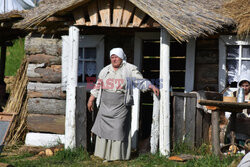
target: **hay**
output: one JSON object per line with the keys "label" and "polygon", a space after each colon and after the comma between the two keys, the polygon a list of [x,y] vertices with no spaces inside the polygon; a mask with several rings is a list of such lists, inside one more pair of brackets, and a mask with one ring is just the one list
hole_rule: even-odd
{"label": "hay", "polygon": [[222,7],[221,10],[222,14],[226,15],[226,16],[230,17],[234,20],[237,27],[237,34],[241,37],[247,37],[250,31],[250,1],[248,0],[231,0]]}
{"label": "hay", "polygon": [[17,143],[21,141],[24,141],[26,128],[27,108],[27,102],[28,100],[26,94],[27,90],[26,89],[28,81],[28,79],[26,75],[27,69],[28,64],[26,58],[22,63],[16,75],[16,78],[13,89],[10,95],[5,108],[4,107],[4,112],[9,113],[15,113],[16,115],[10,127],[10,129],[5,141],[8,145],[12,145]]}
{"label": "hay", "polygon": [[[175,38],[179,41],[185,41],[191,38],[197,37],[201,35],[211,34],[215,32],[217,28],[221,28],[224,24],[231,24],[231,20],[225,17],[216,11],[226,0],[199,0],[201,1],[193,0],[128,0],[136,6],[146,13],[159,23]],[[32,28],[38,28],[44,26],[45,20],[51,16],[65,15],[76,7],[88,2],[90,0],[70,0],[66,1],[60,0],[43,0],[39,6],[29,11],[23,20],[19,22],[14,25],[15,28],[27,29]],[[47,28],[49,27],[47,22],[46,24]]]}

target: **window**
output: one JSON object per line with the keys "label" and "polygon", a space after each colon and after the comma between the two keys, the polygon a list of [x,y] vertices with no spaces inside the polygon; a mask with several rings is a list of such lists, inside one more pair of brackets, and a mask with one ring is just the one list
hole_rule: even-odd
{"label": "window", "polygon": [[233,84],[238,82],[240,78],[240,76],[244,75],[244,73],[249,73],[250,75],[250,45],[227,45],[226,48],[227,53],[226,64],[228,74],[227,75],[227,85],[230,85],[236,88],[237,84]]}
{"label": "window", "polygon": [[92,47],[88,47],[84,48],[79,48],[78,68],[78,82],[79,84],[88,82],[86,81],[87,77],[96,77],[97,73],[96,72],[96,48]]}
{"label": "window", "polygon": [[219,91],[223,91],[226,87],[230,85],[230,87],[237,87],[237,83],[241,77],[245,75],[250,74],[250,38],[247,38],[243,40],[239,40],[236,36],[228,35],[224,35],[219,37],[219,75],[218,79],[219,83]]}

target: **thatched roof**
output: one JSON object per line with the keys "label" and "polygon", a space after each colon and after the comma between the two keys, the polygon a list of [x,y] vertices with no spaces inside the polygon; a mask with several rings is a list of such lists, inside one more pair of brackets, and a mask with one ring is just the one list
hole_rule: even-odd
{"label": "thatched roof", "polygon": [[[129,0],[136,6],[146,13],[164,27],[174,37],[178,40],[184,41],[192,37],[197,37],[202,34],[213,33],[219,28],[226,24],[231,23],[231,20],[224,17],[215,11],[222,5],[225,0],[184,0]],[[39,6],[29,11],[26,16],[25,19],[16,24],[14,26],[22,29],[36,26],[43,22],[48,18],[53,15],[61,15],[75,8],[76,7],[86,3],[91,0],[43,0]]]}
{"label": "thatched roof", "polygon": [[235,22],[237,26],[237,34],[240,36],[246,36],[249,34],[250,30],[250,1],[248,0],[231,0],[222,7],[222,13],[227,16],[232,18]]}

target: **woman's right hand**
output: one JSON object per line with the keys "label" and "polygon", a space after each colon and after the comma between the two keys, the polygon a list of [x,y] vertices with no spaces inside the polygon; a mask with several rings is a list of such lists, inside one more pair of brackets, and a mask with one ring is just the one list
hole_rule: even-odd
{"label": "woman's right hand", "polygon": [[94,103],[95,97],[92,95],[91,95],[88,101],[87,106],[87,107],[90,112],[94,111]]}

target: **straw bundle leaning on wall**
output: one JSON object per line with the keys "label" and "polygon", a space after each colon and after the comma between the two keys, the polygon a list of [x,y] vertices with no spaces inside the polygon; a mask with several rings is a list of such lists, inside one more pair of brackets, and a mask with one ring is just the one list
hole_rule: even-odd
{"label": "straw bundle leaning on wall", "polygon": [[16,114],[10,127],[9,133],[7,135],[6,139],[6,143],[10,145],[16,144],[17,142],[22,141],[24,140],[26,127],[27,109],[27,98],[26,94],[27,90],[26,89],[28,81],[28,79],[26,75],[27,69],[28,64],[26,58],[22,63],[16,75],[16,77],[13,90],[11,92],[5,108],[4,107],[4,112],[10,113],[14,113]]}

